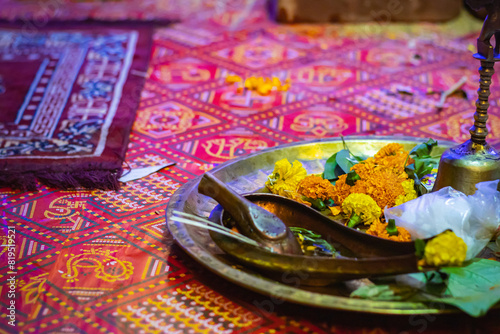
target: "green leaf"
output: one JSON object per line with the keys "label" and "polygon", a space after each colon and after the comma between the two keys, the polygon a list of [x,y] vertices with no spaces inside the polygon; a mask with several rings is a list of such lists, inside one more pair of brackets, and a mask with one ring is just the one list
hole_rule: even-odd
{"label": "green leaf", "polygon": [[[449,276],[446,282],[446,288],[443,294],[436,295],[431,293],[438,290],[431,286],[436,282],[427,282],[426,290],[427,294],[423,295],[427,301],[440,302],[454,306],[462,310],[472,316],[477,317],[484,315],[493,306],[500,301],[500,262],[492,260],[481,259],[477,259],[463,267],[445,267],[440,270]],[[421,280],[423,276],[419,274],[410,275],[417,280]]]}
{"label": "green leaf", "polygon": [[326,206],[322,199],[317,199],[305,198],[305,200],[311,203],[312,207],[320,211],[325,210],[326,208]]}
{"label": "green leaf", "polygon": [[415,156],[418,157],[430,156],[433,146],[437,146],[438,142],[433,139],[428,139],[427,142],[420,144],[413,148],[410,152],[410,156],[412,156],[415,160]]}
{"label": "green leaf", "polygon": [[468,265],[463,267],[450,267],[442,268],[441,271],[450,275],[449,278],[448,289],[451,294],[456,297],[469,296],[472,291],[481,292],[488,292],[492,287],[496,286],[500,287],[500,262],[491,260],[481,259],[472,262]]}
{"label": "green leaf", "polygon": [[367,159],[367,157],[357,156],[352,153],[348,147],[345,141],[343,136],[341,136],[342,142],[343,142],[343,146],[345,150],[349,151],[350,155],[358,162],[359,162],[363,161]]}
{"label": "green leaf", "polygon": [[336,158],[337,154],[338,153],[334,153],[330,158],[329,157],[325,163],[324,169],[323,176],[324,179],[328,179],[330,180],[335,178],[335,169],[337,166]]}
{"label": "green leaf", "polygon": [[428,139],[427,142],[420,144],[416,146],[411,150],[409,155],[415,160],[415,162],[405,167],[405,171],[410,178],[414,180],[414,188],[419,196],[422,195],[421,183],[420,180],[428,174],[432,173],[432,170],[437,167],[439,163],[439,159],[431,156],[432,149],[437,145],[437,141],[433,139]]}
{"label": "green leaf", "polygon": [[311,256],[336,256],[336,250],[332,245],[322,238],[322,236],[310,230],[304,228],[296,227],[290,227],[290,229],[297,239],[300,245],[304,255]]}
{"label": "green leaf", "polygon": [[366,285],[361,287],[357,289],[351,293],[350,297],[355,297],[364,299],[377,300],[402,300],[406,299],[412,295],[416,293],[417,290],[410,287],[391,284],[387,285]]}
{"label": "green leaf", "polygon": [[355,186],[353,185],[357,182],[356,181],[361,179],[360,177],[355,170],[353,170],[348,173],[347,172],[346,183],[347,184],[351,186]]}
{"label": "green leaf", "polygon": [[353,156],[348,149],[343,149],[338,152],[334,154],[329,158],[327,160],[325,164],[323,175],[322,175],[324,179],[333,180],[338,180],[339,176],[345,174],[349,172],[351,167],[358,163],[358,157]]}
{"label": "green leaf", "polygon": [[482,293],[473,293],[459,297],[455,297],[433,298],[433,301],[436,301],[455,306],[470,315],[474,317],[479,317],[485,315],[489,309],[497,303],[500,299],[500,285],[488,290]]}
{"label": "green leaf", "polygon": [[353,166],[358,162],[355,160],[351,159],[351,155],[349,151],[344,149],[340,151],[339,151],[336,156],[336,160],[337,164],[341,167],[344,172],[345,173],[349,173],[350,170],[352,166]]}

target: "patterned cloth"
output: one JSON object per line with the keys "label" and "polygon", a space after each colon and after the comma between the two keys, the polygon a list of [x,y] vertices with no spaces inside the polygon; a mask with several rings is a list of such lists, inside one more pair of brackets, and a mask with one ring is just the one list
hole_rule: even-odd
{"label": "patterned cloth", "polygon": [[[133,168],[176,162],[175,166],[124,185],[120,191],[57,191],[43,186],[39,192],[15,192],[9,189],[1,189],[3,224],[2,242],[5,246],[15,230],[15,265],[9,273],[9,247],[0,248],[0,332],[27,333],[391,333],[498,333],[498,310],[477,322],[460,314],[441,317],[430,315],[385,316],[316,309],[290,304],[278,299],[253,293],[228,282],[207,271],[182,252],[169,237],[162,241],[165,225],[164,211],[172,193],[184,183],[223,162],[264,148],[306,139],[358,134],[405,135],[462,141],[467,138],[476,96],[478,64],[466,48],[476,40],[473,35],[453,39],[439,27],[398,34],[376,35],[371,38],[357,38],[345,26],[281,26],[268,22],[263,14],[255,11],[239,25],[234,25],[241,17],[226,12],[206,21],[188,22],[157,30],[153,44],[151,62],[136,121],[132,131],[126,162]],[[223,80],[230,72],[244,76],[275,76],[292,79],[289,92],[274,92],[267,96],[248,91],[239,92]],[[500,145],[500,92],[496,75],[491,100],[489,142]],[[469,78],[463,88],[468,98],[450,97],[442,109],[435,108],[441,92],[463,77]],[[8,324],[11,286],[16,293],[16,329]],[[12,287],[9,283],[12,275],[17,281]]]}
{"label": "patterned cloth", "polygon": [[104,29],[96,27],[87,29],[45,30],[27,33],[24,29],[0,29],[0,71],[2,87],[0,105],[2,112],[0,119],[0,132],[3,139],[0,143],[0,186],[8,185],[23,189],[35,189],[36,177],[47,185],[62,188],[72,188],[80,186],[103,189],[119,189],[118,181],[131,127],[133,122],[144,78],[129,73],[136,71],[145,72],[148,60],[151,34],[144,29],[135,30]]}
{"label": "patterned cloth", "polygon": [[37,0],[2,0],[0,8],[0,18],[12,21],[21,21],[30,25],[39,27],[44,25],[49,21],[65,21],[86,20],[117,21],[133,20],[146,21],[177,21],[195,17],[199,18],[229,11],[235,8],[240,8],[243,3],[255,3],[256,0],[183,0],[143,0],[139,1],[133,0],[47,0],[43,1]]}

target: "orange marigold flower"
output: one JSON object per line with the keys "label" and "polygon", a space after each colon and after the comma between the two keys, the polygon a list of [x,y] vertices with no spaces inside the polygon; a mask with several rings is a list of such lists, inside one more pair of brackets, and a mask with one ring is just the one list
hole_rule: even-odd
{"label": "orange marigold flower", "polygon": [[397,198],[401,195],[406,195],[405,188],[402,183],[408,180],[408,175],[404,172],[405,162],[412,163],[413,161],[407,158],[409,153],[404,150],[402,144],[393,143],[385,146],[373,157],[371,157],[355,165],[351,169],[359,175],[360,179],[352,186],[346,185],[346,179],[347,175],[340,176],[334,187],[334,193],[333,200],[338,205],[342,205],[343,201],[352,193],[362,193],[371,196],[377,203],[380,208],[391,207],[395,206]]}
{"label": "orange marigold flower", "polygon": [[375,155],[375,159],[377,159],[389,156],[394,156],[403,153],[404,151],[403,145],[402,145],[398,143],[390,143],[381,148]]}
{"label": "orange marigold flower", "polygon": [[386,228],[388,224],[377,221],[370,225],[370,228],[366,231],[368,234],[387,239],[404,242],[407,241],[411,241],[411,236],[409,232],[405,229],[401,227],[397,227],[397,229],[399,233],[397,236],[390,236],[387,231]]}
{"label": "orange marigold flower", "polygon": [[[353,193],[363,193],[368,195],[374,199],[380,208],[393,207],[399,195],[406,194],[401,183],[408,179],[406,174],[404,174],[406,177],[393,173],[389,170],[378,169],[367,171],[361,169],[356,171],[361,179],[356,182],[353,187],[346,184],[346,175],[340,176],[334,187],[334,194],[332,198],[337,205],[341,205],[347,196]],[[353,168],[357,166],[356,164]]]}
{"label": "orange marigold flower", "polygon": [[298,185],[297,192],[303,195],[312,199],[317,199],[326,200],[332,198],[334,194],[334,189],[332,184],[327,180],[319,176],[314,175],[310,175],[301,180]]}

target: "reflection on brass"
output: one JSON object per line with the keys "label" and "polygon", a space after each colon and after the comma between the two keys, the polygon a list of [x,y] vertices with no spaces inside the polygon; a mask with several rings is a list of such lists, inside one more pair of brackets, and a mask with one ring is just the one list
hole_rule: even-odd
{"label": "reflection on brass", "polygon": [[[487,8],[488,14],[477,42],[478,53],[473,56],[481,61],[480,74],[480,86],[476,103],[476,111],[474,115],[474,124],[470,130],[471,138],[470,140],[443,153],[440,162],[437,176],[433,191],[449,186],[468,195],[474,194],[476,190],[475,183],[500,179],[500,155],[495,149],[486,143],[488,111],[489,104],[488,99],[490,92],[491,79],[494,73],[494,63],[499,60],[498,53],[500,41],[496,41],[495,49],[489,42],[493,35],[500,36],[500,1],[493,1]],[[476,7],[480,7],[482,3],[474,0],[468,1]]]}
{"label": "reflection on brass", "polygon": [[[294,255],[273,253],[220,234],[210,232],[211,237],[220,248],[244,264],[255,268],[280,282],[286,283],[286,272],[301,271],[305,277],[299,285],[326,285],[336,281],[341,281],[350,279],[407,273],[418,271],[414,242],[398,242],[373,236],[346,226],[340,222],[335,222],[314,209],[287,198],[272,194],[247,194],[247,199],[277,216],[289,227],[300,227],[308,229],[320,234],[324,239],[334,246],[339,253],[336,257]],[[217,206],[212,213],[210,219],[214,222],[220,224],[225,222],[231,226],[231,220],[227,218],[221,206]]]}
{"label": "reflection on brass", "polygon": [[253,203],[235,192],[211,174],[207,172],[201,178],[198,188],[199,193],[210,197],[216,200],[233,218],[240,233],[256,241],[264,246],[271,248],[275,253],[282,254],[302,254],[301,248],[296,238],[287,226],[274,214]]}
{"label": "reflection on brass", "polygon": [[[166,223],[169,231],[180,247],[202,265],[225,279],[245,288],[267,295],[272,294],[273,298],[323,308],[386,314],[421,314],[458,312],[455,308],[430,305],[418,302],[400,301],[379,301],[349,298],[351,290],[341,283],[330,285],[326,287],[300,287],[296,284],[306,276],[304,272],[297,270],[286,273],[289,284],[285,284],[264,276],[257,270],[246,266],[242,266],[214,243],[208,231],[178,223],[172,220],[173,211],[180,211],[206,217],[212,212],[217,203],[198,193],[198,184],[201,177],[197,177],[180,187],[170,199],[166,212]],[[232,160],[217,166],[211,171],[213,175],[239,193],[248,193],[257,192],[263,187],[268,175],[273,171],[275,162],[286,157],[290,161],[299,160],[310,174],[322,173],[326,159],[343,148],[342,138],[329,138],[304,142],[287,144],[267,149]],[[410,150],[422,142],[422,138],[406,137],[351,136],[344,139],[351,151],[356,155],[373,156],[381,148],[389,143],[396,142],[402,144],[405,150]],[[439,146],[434,148],[433,154],[440,155],[446,149],[452,146],[452,142],[440,141]]]}
{"label": "reflection on brass", "polygon": [[500,158],[497,152],[491,146],[487,145],[476,144],[471,139],[463,144],[448,150],[441,156],[438,173],[433,191],[435,191],[447,186],[450,186],[468,195],[474,194],[476,190],[476,184],[480,182],[500,179]]}

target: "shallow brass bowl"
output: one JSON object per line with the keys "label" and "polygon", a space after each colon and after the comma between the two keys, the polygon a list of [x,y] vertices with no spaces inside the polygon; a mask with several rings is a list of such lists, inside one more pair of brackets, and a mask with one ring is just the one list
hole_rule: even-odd
{"label": "shallow brass bowl", "polygon": [[[172,214],[175,210],[208,217],[217,204],[215,201],[198,193],[197,188],[200,177],[190,181],[177,190],[169,201],[166,213],[167,227],[178,244],[191,256],[202,265],[222,277],[245,288],[267,295],[272,293],[273,297],[301,304],[327,308],[385,314],[421,314],[457,312],[451,308],[433,308],[423,303],[366,300],[349,298],[349,290],[342,284],[318,288],[296,286],[292,277],[290,286],[263,276],[258,272],[246,267],[242,267],[216,245],[206,230],[181,224],[171,220]],[[309,173],[322,173],[326,159],[343,148],[342,140],[338,137],[329,139],[303,142],[284,145],[264,150],[232,160],[218,166],[211,171],[214,175],[240,193],[248,193],[255,192],[262,188],[276,161],[286,158],[290,161],[300,160]],[[405,137],[348,137],[344,139],[352,153],[372,156],[382,147],[391,142],[399,142],[408,150],[423,142],[423,138]],[[455,144],[451,142],[439,141],[439,145],[432,153],[439,154]]]}

